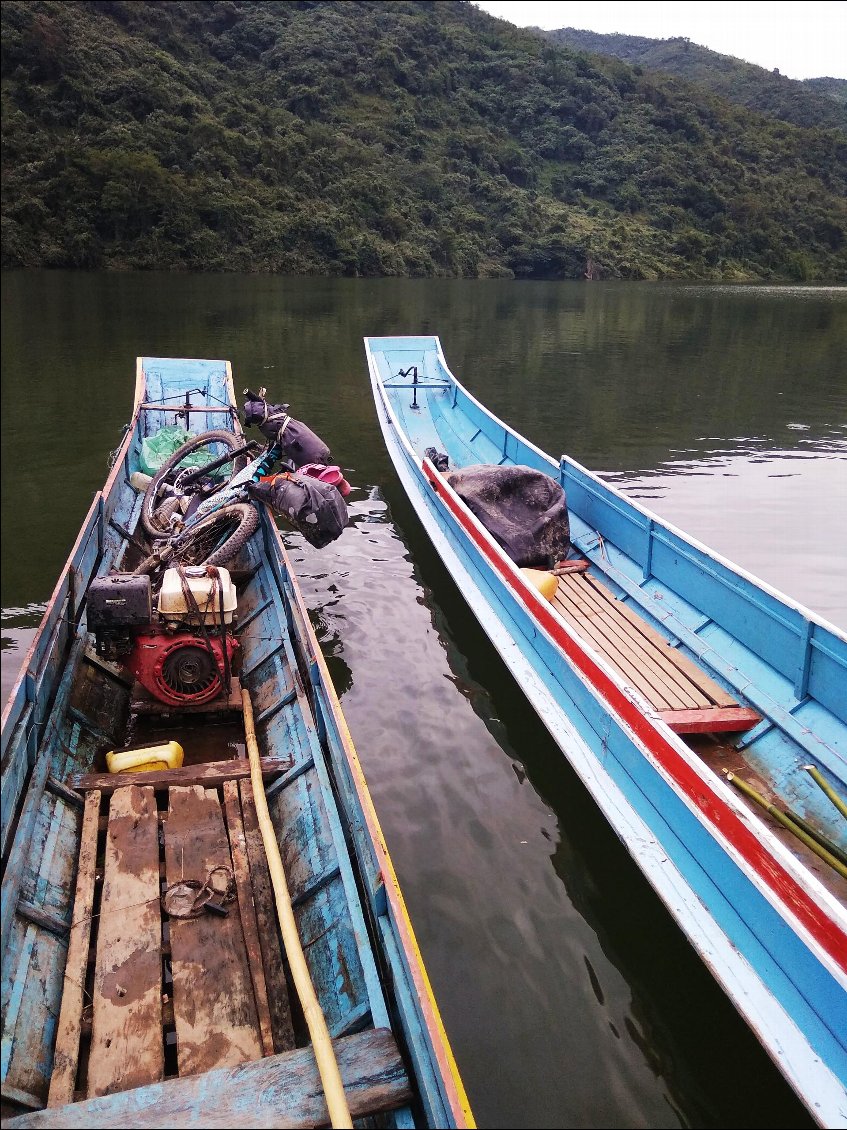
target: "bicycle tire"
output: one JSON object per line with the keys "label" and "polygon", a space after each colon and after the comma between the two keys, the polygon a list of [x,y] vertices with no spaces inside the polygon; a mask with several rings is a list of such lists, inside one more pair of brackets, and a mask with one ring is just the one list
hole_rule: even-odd
{"label": "bicycle tire", "polygon": [[[234,503],[223,507],[197,522],[175,538],[173,544],[175,558],[183,565],[211,565],[224,566],[235,558],[259,527],[260,513],[252,503]],[[227,525],[232,525],[231,533],[226,533]],[[206,552],[209,545],[213,545],[212,552]]]}
{"label": "bicycle tire", "polygon": [[[145,491],[140,514],[140,520],[143,528],[148,535],[153,538],[161,537],[166,530],[156,519],[157,501],[160,488],[170,473],[174,471],[184,459],[196,452],[199,448],[215,443],[221,443],[233,451],[244,444],[243,438],[232,432],[221,429],[208,431],[194,436],[174,452],[155,473]],[[241,456],[234,461],[232,475],[236,474],[246,463],[245,457]]]}

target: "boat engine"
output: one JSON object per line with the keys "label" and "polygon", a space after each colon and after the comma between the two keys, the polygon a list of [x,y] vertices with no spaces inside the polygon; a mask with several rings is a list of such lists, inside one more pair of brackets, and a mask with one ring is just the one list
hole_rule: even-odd
{"label": "boat engine", "polygon": [[218,636],[203,637],[190,631],[180,631],[173,635],[154,629],[134,636],[134,646],[127,660],[127,665],[143,687],[159,700],[173,706],[200,705],[216,699],[225,689],[227,665],[231,673],[234,658],[239,646],[233,635],[227,631],[224,646]]}
{"label": "boat engine", "polygon": [[202,566],[166,570],[154,612],[149,576],[119,573],[98,579],[90,587],[88,601],[88,627],[95,635],[97,653],[107,659],[123,664],[152,696],[171,707],[198,706],[212,701],[226,691],[241,649],[231,629],[236,613],[236,592],[227,569]]}

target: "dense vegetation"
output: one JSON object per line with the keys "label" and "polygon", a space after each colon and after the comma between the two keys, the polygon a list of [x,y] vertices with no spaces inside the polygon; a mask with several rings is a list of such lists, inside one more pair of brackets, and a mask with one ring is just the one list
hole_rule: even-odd
{"label": "dense vegetation", "polygon": [[64,2],[8,0],[2,4],[3,265],[38,266],[222,269],[334,274],[558,277],[847,279],[847,134],[834,128],[801,128],[740,108],[692,86],[613,60],[590,59],[459,3],[353,2]]}
{"label": "dense vegetation", "polygon": [[604,34],[570,28],[551,31],[534,30],[554,43],[587,52],[614,57],[647,70],[662,72],[696,83],[727,100],[772,117],[804,127],[825,126],[847,131],[847,80],[826,77],[798,81],[730,56],[724,55],[679,37],[663,40],[619,34]]}
{"label": "dense vegetation", "polygon": [[804,87],[818,94],[840,102],[843,106],[847,106],[847,79],[843,79],[828,77],[821,77],[803,80]]}

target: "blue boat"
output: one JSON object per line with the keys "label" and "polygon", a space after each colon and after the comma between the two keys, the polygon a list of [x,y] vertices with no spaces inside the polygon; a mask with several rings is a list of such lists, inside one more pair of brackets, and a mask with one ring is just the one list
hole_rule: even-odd
{"label": "blue boat", "polygon": [[[554,460],[491,414],[450,372],[437,336],[365,338],[365,347],[379,423],[398,476],[442,560],[523,692],[666,907],[814,1118],[822,1126],[847,1126],[847,639],[839,630],[665,523],[568,457]],[[496,518],[497,495],[482,500],[463,486],[481,475],[493,481],[511,467],[519,475],[538,476],[567,501],[568,549],[533,568],[509,547]]]}
{"label": "blue boat", "polygon": [[[471,1127],[474,1123],[361,768],[279,532],[269,510],[261,506],[259,527],[227,568],[237,599],[230,692],[181,706],[155,699],[98,646],[88,618],[96,585],[130,577],[148,549],[139,521],[144,481],[138,478],[145,441],[176,425],[191,433],[223,429],[241,435],[230,365],[223,360],[139,358],[133,416],[105,486],[94,499],[2,716],[2,1091],[4,1127],[44,1127],[329,1125],[331,1111],[308,1012],[291,989],[293,949],[280,943],[271,857],[262,836],[258,792],[264,793],[287,884],[296,929],[341,1078],[350,1118],[393,1127]],[[137,771],[106,773],[103,758],[139,745],[146,761]],[[180,666],[184,699],[204,658]],[[259,790],[243,748],[256,735]],[[182,767],[167,759],[175,742],[186,750]]]}

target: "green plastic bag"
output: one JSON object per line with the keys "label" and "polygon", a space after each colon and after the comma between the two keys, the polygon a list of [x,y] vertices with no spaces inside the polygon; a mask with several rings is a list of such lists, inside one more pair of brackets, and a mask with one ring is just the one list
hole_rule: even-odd
{"label": "green plastic bag", "polygon": [[[140,468],[146,475],[153,475],[173,453],[191,438],[191,433],[181,427],[175,425],[162,427],[156,434],[145,438],[142,442],[140,461]],[[183,460],[183,466],[200,466],[214,458],[212,453],[208,450],[197,452]]]}

